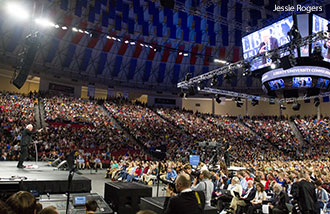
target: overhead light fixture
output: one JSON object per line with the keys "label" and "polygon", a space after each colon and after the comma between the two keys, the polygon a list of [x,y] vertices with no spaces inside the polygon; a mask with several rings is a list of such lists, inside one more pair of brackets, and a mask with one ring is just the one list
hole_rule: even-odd
{"label": "overhead light fixture", "polygon": [[216,63],[225,64],[229,63],[227,61],[219,59],[214,59],[215,64]]}
{"label": "overhead light fixture", "polygon": [[185,77],[185,81],[189,81],[192,77],[192,74],[190,72],[186,74]]}
{"label": "overhead light fixture", "polygon": [[106,38],[110,40],[111,39],[113,38],[109,36],[106,36]]}
{"label": "overhead light fixture", "polygon": [[221,95],[220,94],[216,94],[216,101],[219,105],[222,101],[221,98]]}
{"label": "overhead light fixture", "polygon": [[153,49],[152,48],[154,47],[150,45],[149,48]]}
{"label": "overhead light fixture", "polygon": [[121,42],[121,39],[118,38],[117,41]]}
{"label": "overhead light fixture", "polygon": [[77,32],[78,32],[78,30],[75,26],[74,28],[73,26],[72,31]]}
{"label": "overhead light fixture", "polygon": [[270,69],[275,69],[277,67],[275,63],[272,63],[270,67],[272,68]]}
{"label": "overhead light fixture", "polygon": [[78,32],[83,33],[85,32],[81,29],[78,29]]}
{"label": "overhead light fixture", "polygon": [[15,17],[21,20],[25,20],[29,19],[30,16],[27,10],[17,3],[10,2],[12,3],[8,3],[6,6],[7,13],[11,16]]}
{"label": "overhead light fixture", "polygon": [[39,18],[35,19],[35,22],[41,26],[44,27],[54,27],[55,25],[54,23],[47,19],[42,18]]}
{"label": "overhead light fixture", "polygon": [[125,43],[128,44],[130,42],[127,40],[125,40]]}
{"label": "overhead light fixture", "polygon": [[251,103],[253,107],[254,106],[255,106],[259,104],[259,101],[256,99],[252,99]]}
{"label": "overhead light fixture", "polygon": [[140,43],[140,46],[144,47],[144,44]]}
{"label": "overhead light fixture", "polygon": [[314,103],[315,107],[318,107],[320,104],[320,99],[318,97],[314,99]]}
{"label": "overhead light fixture", "polygon": [[210,85],[211,87],[215,87],[218,83],[218,78],[215,74],[212,78]]}
{"label": "overhead light fixture", "polygon": [[131,45],[135,45],[135,42],[130,42]]}
{"label": "overhead light fixture", "polygon": [[294,103],[292,106],[292,109],[295,111],[299,111],[300,110],[300,106],[302,106],[298,103]]}
{"label": "overhead light fixture", "polygon": [[67,30],[68,28],[66,26],[62,26],[62,30]]}
{"label": "overhead light fixture", "polygon": [[182,55],[182,52],[179,52],[179,55]]}
{"label": "overhead light fixture", "polygon": [[157,50],[158,49],[154,49],[155,53]]}
{"label": "overhead light fixture", "polygon": [[56,28],[58,28],[61,27],[57,24],[56,23],[54,27]]}
{"label": "overhead light fixture", "polygon": [[189,54],[188,53],[184,53],[184,56],[188,56]]}

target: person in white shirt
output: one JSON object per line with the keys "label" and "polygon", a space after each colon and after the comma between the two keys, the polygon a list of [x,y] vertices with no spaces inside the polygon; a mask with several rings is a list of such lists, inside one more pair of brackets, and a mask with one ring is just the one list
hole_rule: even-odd
{"label": "person in white shirt", "polygon": [[253,182],[254,181],[250,180],[247,182],[248,186],[247,190],[243,195],[239,195],[235,194],[235,198],[234,196],[231,202],[230,207],[230,209],[226,212],[229,213],[236,213],[238,206],[243,207],[244,207],[250,204],[250,203],[254,198],[256,194],[256,191],[253,185]]}
{"label": "person in white shirt", "polygon": [[230,191],[230,195],[224,194],[223,195],[219,197],[218,202],[218,207],[219,211],[222,211],[224,208],[224,204],[227,202],[231,202],[232,198],[235,197],[235,192],[239,193],[240,197],[242,194],[242,190],[243,192],[241,185],[240,186],[240,181],[238,177],[233,177],[231,180],[231,184],[229,184],[228,188],[226,189]]}
{"label": "person in white shirt", "polygon": [[251,205],[248,207],[247,214],[254,214],[257,209],[261,209],[262,207],[262,201],[266,200],[267,195],[265,191],[264,190],[264,185],[261,183],[257,183],[256,186],[257,191],[255,197],[251,202]]}

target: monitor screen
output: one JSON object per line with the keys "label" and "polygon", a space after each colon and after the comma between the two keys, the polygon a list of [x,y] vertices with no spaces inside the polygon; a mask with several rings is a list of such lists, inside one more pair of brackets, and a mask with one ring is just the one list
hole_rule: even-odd
{"label": "monitor screen", "polygon": [[[327,20],[319,16],[313,14],[313,23],[312,32],[313,34],[322,31],[328,31],[328,25],[330,22],[330,21]],[[326,42],[327,41],[319,41],[313,44],[313,52],[315,46],[321,46],[322,50],[322,56],[325,58],[322,60],[329,62],[330,62],[330,41]]]}
{"label": "monitor screen", "polygon": [[[282,46],[289,43],[289,38],[287,34],[290,30],[293,24],[293,20],[292,15],[288,17],[260,30],[246,36],[242,38],[243,51],[243,55],[244,59],[246,59],[257,55],[260,53],[266,52],[271,50]],[[265,57],[260,60],[255,60],[251,62],[251,70],[259,69],[267,66],[271,64],[271,60],[269,58]]]}
{"label": "monitor screen", "polygon": [[190,165],[194,166],[198,166],[198,165],[200,161],[200,156],[198,155],[190,155],[189,158]]}
{"label": "monitor screen", "polygon": [[271,90],[277,90],[285,87],[283,79],[276,79],[278,80],[273,80],[268,82],[270,89]]}
{"label": "monitor screen", "polygon": [[311,87],[312,83],[312,77],[293,77],[293,80],[292,87],[301,88],[307,87]]}
{"label": "monitor screen", "polygon": [[75,197],[74,198],[74,206],[82,206],[86,204],[86,197],[84,196],[77,196]]}
{"label": "monitor screen", "polygon": [[322,89],[326,89],[328,86],[330,81],[328,79],[320,78],[319,78],[317,83],[316,86],[318,88]]}

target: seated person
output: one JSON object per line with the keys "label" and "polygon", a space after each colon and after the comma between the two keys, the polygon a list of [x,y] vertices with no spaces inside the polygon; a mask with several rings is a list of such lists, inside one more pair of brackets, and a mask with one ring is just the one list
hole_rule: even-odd
{"label": "seated person", "polygon": [[255,213],[257,209],[262,209],[262,201],[266,200],[267,195],[264,189],[264,187],[262,183],[257,183],[256,186],[257,191],[255,197],[251,202],[251,204],[248,208],[247,214],[251,214]]}
{"label": "seated person", "polygon": [[288,195],[282,189],[282,188],[281,184],[276,183],[273,188],[274,188],[274,192],[275,194],[273,199],[271,203],[267,204],[269,205],[269,213],[272,214],[287,214],[288,212],[288,210],[286,204],[289,200],[288,199]]}
{"label": "seated person", "polygon": [[127,177],[127,182],[132,182],[134,178],[136,178],[140,176],[142,172],[142,169],[140,164],[137,168],[136,166],[135,172],[134,170],[133,174],[129,174]]}
{"label": "seated person", "polygon": [[226,189],[230,191],[230,194],[224,194],[219,197],[218,202],[218,208],[221,212],[225,207],[225,203],[227,203],[231,202],[232,198],[235,197],[234,191],[235,192],[239,193],[239,195],[242,195],[242,188],[240,184],[240,181],[238,177],[233,177],[231,180],[231,184],[229,184],[228,188]]}
{"label": "seated person", "polygon": [[95,213],[98,207],[98,205],[96,201],[94,200],[89,200],[91,201],[87,201],[85,205],[85,210],[86,212],[84,213],[88,214],[92,214]]}
{"label": "seated person", "polygon": [[25,191],[19,191],[11,196],[7,199],[6,203],[13,213],[18,214],[35,214],[36,212],[36,200],[34,196],[30,193]]}
{"label": "seated person", "polygon": [[253,185],[253,181],[252,180],[248,180],[247,185],[247,190],[241,197],[237,197],[239,196],[239,193],[234,195],[236,196],[232,199],[230,206],[230,210],[236,213],[237,208],[238,206],[243,207],[250,205],[252,200],[253,200],[256,194],[256,190]]}
{"label": "seated person", "polygon": [[101,170],[102,168],[102,163],[100,158],[98,157],[100,156],[96,156],[95,160],[94,158],[94,164],[95,162],[94,168],[97,169],[98,165]]}
{"label": "seated person", "polygon": [[315,184],[317,189],[316,188],[316,193],[317,199],[320,205],[320,208],[323,209],[325,204],[329,201],[329,198],[327,193],[325,189],[323,188],[322,187],[322,182],[320,180],[316,180]]}
{"label": "seated person", "polygon": [[41,210],[42,211],[38,214],[59,214],[59,213],[55,206],[49,206]]}

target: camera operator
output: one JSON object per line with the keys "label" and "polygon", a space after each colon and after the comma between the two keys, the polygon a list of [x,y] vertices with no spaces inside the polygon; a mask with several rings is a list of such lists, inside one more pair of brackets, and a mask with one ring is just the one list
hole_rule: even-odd
{"label": "camera operator", "polygon": [[191,181],[195,180],[194,179],[193,175],[192,174],[192,168],[190,164],[187,164],[183,166],[183,171],[190,176]]}
{"label": "camera operator", "polygon": [[199,175],[199,181],[200,181],[197,185],[198,180],[196,177],[194,180],[194,184],[193,182],[192,190],[197,191],[203,191],[203,192],[205,196],[205,204],[209,206],[211,206],[211,202],[212,194],[214,189],[214,185],[211,180],[212,175],[210,173],[208,170],[203,170]]}
{"label": "camera operator", "polygon": [[167,196],[172,196],[166,199],[164,206],[165,210],[164,214],[200,214],[204,213],[205,201],[205,197],[203,192],[199,192],[191,190],[191,183],[190,176],[183,172],[176,177],[175,184],[175,188],[178,193],[177,195],[172,191],[168,187],[166,191]]}

